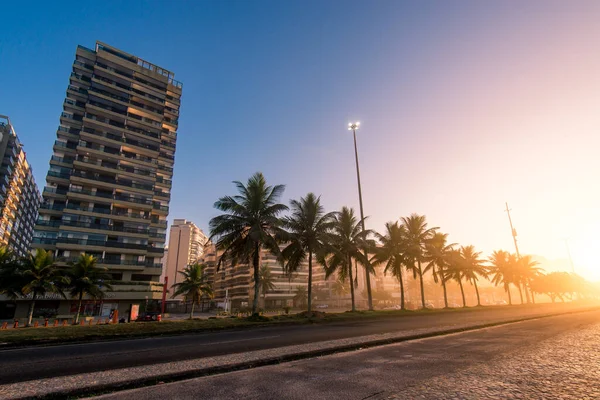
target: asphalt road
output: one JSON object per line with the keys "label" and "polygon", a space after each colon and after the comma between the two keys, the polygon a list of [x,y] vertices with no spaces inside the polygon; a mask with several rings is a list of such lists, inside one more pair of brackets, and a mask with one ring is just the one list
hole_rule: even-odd
{"label": "asphalt road", "polygon": [[486,308],[476,311],[460,313],[442,313],[399,317],[356,322],[331,323],[314,325],[269,327],[266,328],[153,338],[127,340],[5,350],[0,351],[0,384],[4,384],[46,378],[168,362],[202,358],[271,348],[380,333],[405,331],[430,327],[451,327],[456,324],[472,323],[476,324],[493,322],[522,317],[546,314],[552,311],[564,311],[575,308],[569,305],[554,305],[549,304],[529,307],[518,307]]}
{"label": "asphalt road", "polygon": [[205,377],[110,394],[98,397],[103,400],[204,399],[266,399],[289,400],[320,399],[333,400],[468,399],[600,399],[600,350],[600,310],[582,313],[551,317],[461,333],[405,342],[368,349]]}

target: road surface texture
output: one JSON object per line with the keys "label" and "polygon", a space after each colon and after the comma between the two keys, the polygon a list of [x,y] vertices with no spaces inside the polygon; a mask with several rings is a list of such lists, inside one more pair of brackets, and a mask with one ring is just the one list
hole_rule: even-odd
{"label": "road surface texture", "polygon": [[396,400],[402,399],[600,399],[600,310],[527,321],[462,333],[417,340],[351,352],[228,373],[115,393],[98,397],[103,400],[174,399],[316,399]]}
{"label": "road surface texture", "polygon": [[40,347],[0,350],[0,384],[5,384],[85,373],[179,361],[206,358],[229,354],[244,353],[251,351],[392,332],[412,331],[425,328],[448,328],[469,324],[475,325],[560,312],[576,309],[577,305],[561,304],[517,307],[483,308],[467,312],[458,312],[397,316],[391,318],[297,326],[274,326],[264,328],[162,337]]}

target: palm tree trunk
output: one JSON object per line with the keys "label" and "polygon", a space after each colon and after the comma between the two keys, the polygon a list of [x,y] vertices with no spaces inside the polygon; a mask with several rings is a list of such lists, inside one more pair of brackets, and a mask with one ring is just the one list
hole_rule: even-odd
{"label": "palm tree trunk", "polygon": [[512,305],[512,299],[510,290],[510,286],[508,285],[509,284],[505,285],[505,291],[507,292],[509,301],[509,305]]}
{"label": "palm tree trunk", "polygon": [[521,285],[518,284],[516,285],[519,291],[521,303],[522,306],[524,303],[523,294],[522,292]]}
{"label": "palm tree trunk", "polygon": [[460,287],[463,303],[463,308],[466,307],[466,300],[464,292],[463,284],[462,283],[462,279],[459,279],[458,282]]}
{"label": "palm tree trunk", "polygon": [[422,309],[425,309],[425,299],[424,290],[423,275],[420,261],[418,261],[418,269],[420,281],[421,298],[422,302]]}
{"label": "palm tree trunk", "polygon": [[441,278],[441,281],[443,289],[444,302],[445,308],[449,308],[448,303],[447,294],[447,290],[446,283],[445,279]]}
{"label": "palm tree trunk", "polygon": [[194,312],[195,300],[192,300],[192,303],[190,315],[190,320],[194,319],[193,318]]}
{"label": "palm tree trunk", "polygon": [[528,280],[528,285],[531,296],[532,304],[535,304],[535,297],[534,292],[531,287],[531,279]]}
{"label": "palm tree trunk", "polygon": [[476,291],[477,301],[477,306],[481,306],[480,299],[480,295],[478,289],[477,282],[474,278],[473,283]]}
{"label": "palm tree trunk", "polygon": [[400,284],[401,303],[401,310],[405,310],[405,304],[404,289],[402,273],[400,270],[399,280]]}
{"label": "palm tree trunk", "polygon": [[530,304],[530,297],[528,289],[528,287],[524,282],[523,284],[523,289],[525,290],[526,300],[527,304]]}
{"label": "palm tree trunk", "polygon": [[32,323],[33,313],[34,311],[36,294],[34,291],[32,302],[31,301],[28,317],[28,321],[27,326],[30,326]]}
{"label": "palm tree trunk", "polygon": [[309,250],[308,259],[308,301],[307,299],[308,307],[308,317],[310,317],[312,312],[312,250]]}
{"label": "palm tree trunk", "polygon": [[254,296],[252,310],[252,315],[258,315],[258,306],[260,291],[259,261],[260,246],[257,244],[255,247],[255,251],[253,257],[254,281]]}
{"label": "palm tree trunk", "polygon": [[355,301],[354,284],[352,274],[352,261],[351,257],[348,257],[349,278],[350,282],[351,300],[351,309],[353,312],[356,311],[355,305]]}
{"label": "palm tree trunk", "polygon": [[75,320],[75,324],[78,324],[79,322],[80,315],[82,303],[83,292],[80,292],[78,300],[78,307],[76,316]]}

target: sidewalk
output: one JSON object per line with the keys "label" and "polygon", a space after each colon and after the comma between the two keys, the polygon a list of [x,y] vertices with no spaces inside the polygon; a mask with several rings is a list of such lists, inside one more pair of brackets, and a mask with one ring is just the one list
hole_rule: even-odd
{"label": "sidewalk", "polygon": [[[19,399],[35,397],[95,393],[112,389],[122,389],[136,387],[146,384],[152,384],[167,380],[183,379],[241,369],[324,355],[339,352],[409,340],[483,328],[491,326],[571,313],[567,312],[542,313],[525,317],[502,318],[486,324],[459,324],[442,328],[429,328],[383,334],[379,334],[276,348],[221,356],[119,369],[23,382],[5,385],[0,385],[0,399]],[[573,312],[586,312],[585,309]]]}

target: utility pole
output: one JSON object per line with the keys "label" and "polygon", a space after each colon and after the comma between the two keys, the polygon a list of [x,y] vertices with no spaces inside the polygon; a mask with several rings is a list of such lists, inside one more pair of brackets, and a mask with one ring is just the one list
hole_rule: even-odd
{"label": "utility pole", "polygon": [[510,213],[511,209],[509,209],[508,204],[506,201],[506,209],[505,211],[507,212],[512,235],[516,251],[517,258],[520,259],[520,254],[517,241],[517,233],[513,226],[511,217]]}
{"label": "utility pole", "polygon": [[[360,127],[360,122],[356,122],[354,123],[349,123],[349,130],[353,132],[354,145],[356,166],[358,189],[360,210],[362,230],[364,233],[365,229],[364,214],[363,210],[362,193],[360,177],[360,173],[358,155],[357,147],[356,130]],[[373,311],[372,293],[371,286],[369,266],[367,264],[365,267],[366,283],[368,302],[368,310]],[[365,249],[364,253],[366,259],[368,260],[367,250]]]}

